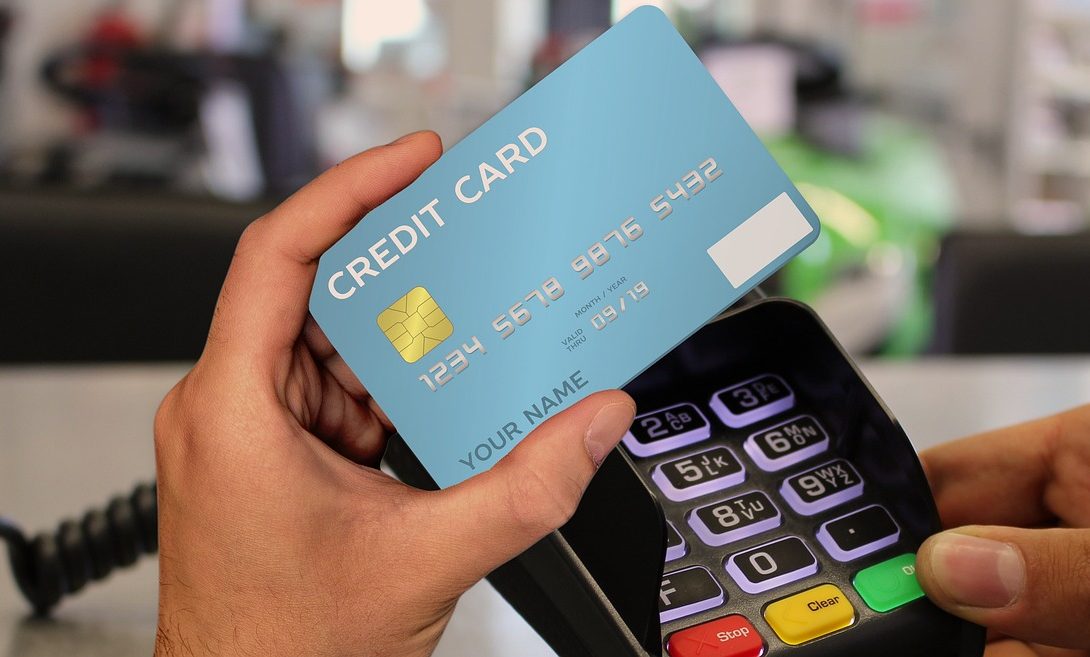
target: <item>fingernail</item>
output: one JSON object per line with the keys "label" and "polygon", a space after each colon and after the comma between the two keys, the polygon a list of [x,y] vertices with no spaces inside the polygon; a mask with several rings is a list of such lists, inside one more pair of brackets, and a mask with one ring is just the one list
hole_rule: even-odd
{"label": "fingernail", "polygon": [[957,603],[964,606],[983,608],[1000,608],[1008,606],[1017,600],[1022,593],[1025,581],[1025,565],[1020,551],[1010,544],[959,533],[947,532],[933,538],[930,560],[931,569],[943,590]]}
{"label": "fingernail", "polygon": [[599,466],[608,454],[617,444],[629,428],[634,418],[635,408],[631,403],[618,402],[610,404],[600,409],[589,425],[584,438],[585,447],[595,466]]}
{"label": "fingernail", "polygon": [[407,134],[400,137],[391,143],[390,145],[397,145],[410,140],[416,136],[419,132],[413,132],[408,134]]}

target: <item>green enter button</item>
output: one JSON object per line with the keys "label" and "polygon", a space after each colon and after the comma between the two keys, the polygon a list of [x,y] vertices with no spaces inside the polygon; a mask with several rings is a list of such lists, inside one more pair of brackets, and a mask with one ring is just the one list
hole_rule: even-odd
{"label": "green enter button", "polygon": [[867,605],[877,612],[886,612],[919,598],[924,595],[915,575],[915,554],[908,553],[867,568],[859,572],[853,580],[853,584]]}

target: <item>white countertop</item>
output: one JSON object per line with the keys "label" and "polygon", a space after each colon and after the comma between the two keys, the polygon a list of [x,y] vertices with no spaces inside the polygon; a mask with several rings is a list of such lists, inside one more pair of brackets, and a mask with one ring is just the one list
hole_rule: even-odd
{"label": "white countertop", "polygon": [[[35,531],[51,527],[64,517],[76,515],[155,475],[150,425],[158,402],[186,369],[179,365],[0,368],[0,513]],[[1090,401],[1090,357],[1003,359],[937,359],[918,361],[865,361],[862,368],[920,449],[955,437],[1024,420]],[[156,624],[156,561],[149,558],[64,602],[49,621],[30,621],[3,558],[0,562],[0,657],[150,656]],[[477,657],[537,657],[553,653],[487,584],[480,584],[463,599],[436,655],[443,657],[470,655]]]}

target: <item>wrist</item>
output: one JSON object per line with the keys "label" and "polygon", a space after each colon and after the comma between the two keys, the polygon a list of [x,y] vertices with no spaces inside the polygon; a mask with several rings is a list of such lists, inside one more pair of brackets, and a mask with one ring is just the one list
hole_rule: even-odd
{"label": "wrist", "polygon": [[[161,584],[158,622],[154,650],[154,657],[240,657],[260,654],[265,657],[296,657],[303,655],[338,657],[339,653],[330,646],[321,631],[327,627],[328,619],[323,620],[313,613],[309,618],[301,618],[299,611],[246,599],[246,596],[228,596],[226,586],[209,595],[194,595],[192,589],[180,582],[170,587]],[[277,594],[269,591],[269,598],[275,598]],[[179,589],[186,590],[182,595],[178,594]]]}

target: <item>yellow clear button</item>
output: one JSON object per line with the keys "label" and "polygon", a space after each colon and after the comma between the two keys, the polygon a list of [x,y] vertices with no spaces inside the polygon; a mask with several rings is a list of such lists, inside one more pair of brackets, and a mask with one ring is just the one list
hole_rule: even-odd
{"label": "yellow clear button", "polygon": [[767,606],[764,613],[766,621],[784,642],[791,645],[798,645],[818,638],[852,625],[855,619],[855,611],[850,602],[839,588],[830,584],[825,584],[777,601]]}

